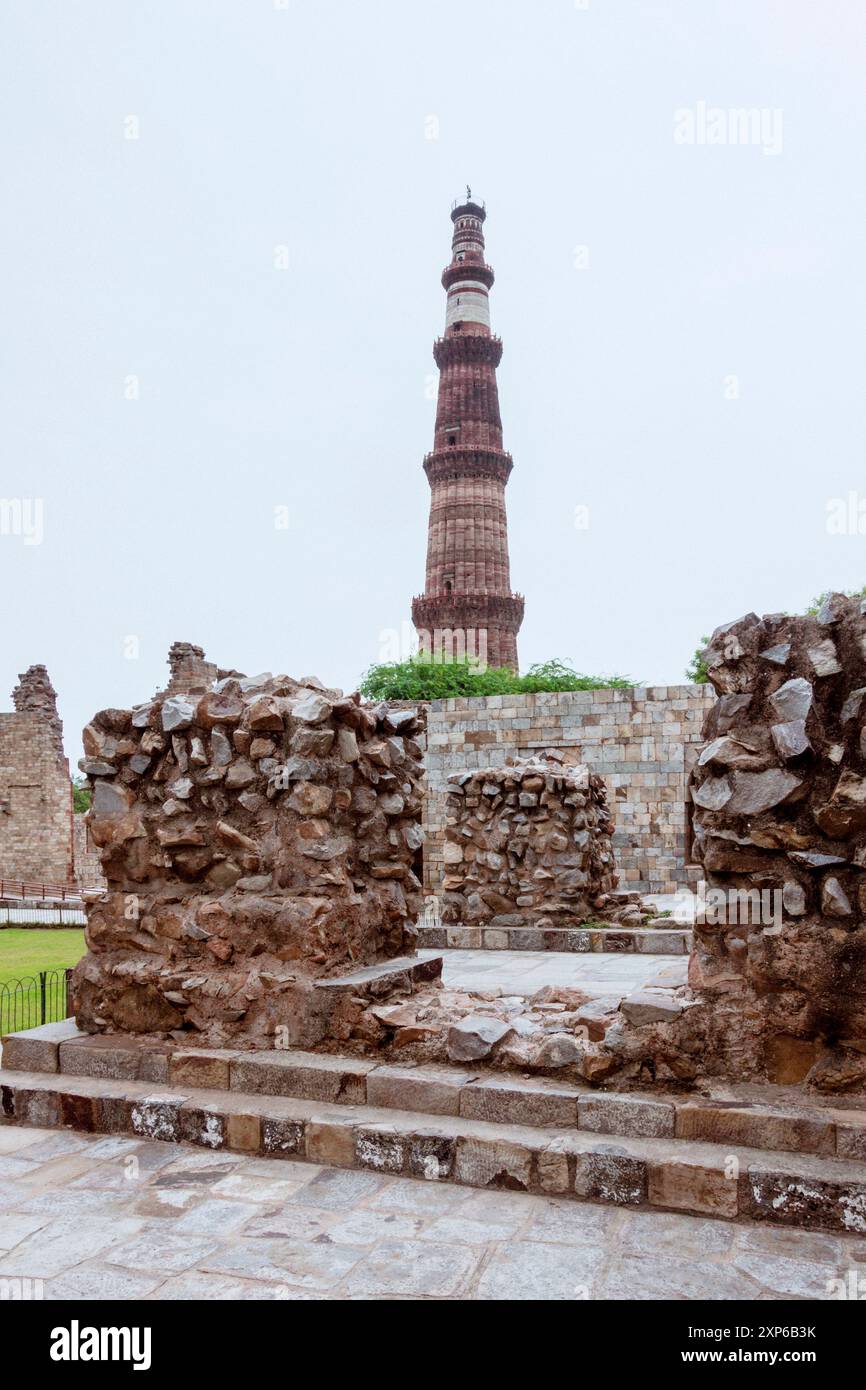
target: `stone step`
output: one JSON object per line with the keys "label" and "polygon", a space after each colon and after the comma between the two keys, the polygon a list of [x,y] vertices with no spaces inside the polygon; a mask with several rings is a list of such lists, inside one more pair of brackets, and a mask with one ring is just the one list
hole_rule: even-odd
{"label": "stone step", "polygon": [[442,973],[443,960],[441,956],[420,959],[416,956],[395,958],[370,966],[362,967],[346,975],[321,979],[316,982],[315,989],[332,992],[342,992],[364,998],[381,998],[395,992],[410,992],[414,985],[437,979]]}
{"label": "stone step", "polygon": [[667,1138],[685,1142],[708,1142],[866,1162],[866,1111],[805,1102],[800,1094],[777,1087],[726,1087],[709,1096],[609,1092],[544,1076],[529,1076],[477,1066],[402,1065],[365,1058],[290,1050],[245,1051],[192,1049],[113,1035],[87,1036],[70,1020],[5,1037],[2,1061],[5,1072],[23,1071],[173,1086],[193,1086],[228,1092],[350,1105],[369,1104],[382,1108],[633,1138]]}
{"label": "stone step", "polygon": [[597,1134],[355,1104],[337,1104],[186,1086],[156,1087],[150,1082],[0,1070],[0,1104],[4,1122],[136,1136],[142,1139],[181,1142],[266,1156],[493,1188],[497,1187],[730,1219],[746,1218],[808,1228],[866,1234],[866,1163],[819,1156],[783,1155],[748,1147],[661,1138],[610,1139]]}
{"label": "stone step", "polygon": [[524,951],[591,952],[626,952],[644,954],[689,954],[692,948],[692,930],[685,928],[663,926],[639,929],[629,929],[617,927],[549,928],[471,926],[460,925],[436,926],[419,925],[417,945],[422,948],[480,949]]}

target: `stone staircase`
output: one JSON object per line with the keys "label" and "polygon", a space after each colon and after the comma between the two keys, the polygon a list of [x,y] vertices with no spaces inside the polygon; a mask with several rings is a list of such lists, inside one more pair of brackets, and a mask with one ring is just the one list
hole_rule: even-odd
{"label": "stone staircase", "polygon": [[152,1139],[484,1187],[501,1187],[596,1201],[850,1233],[866,1233],[866,1111],[843,1102],[809,1104],[786,1088],[727,1087],[707,1096],[608,1093],[547,1078],[461,1067],[380,1064],[368,1059],[293,1051],[203,1051],[142,1042],[117,1035],[88,1038],[70,1021],[8,1036],[3,1043],[0,1097],[4,1122],[130,1135]]}

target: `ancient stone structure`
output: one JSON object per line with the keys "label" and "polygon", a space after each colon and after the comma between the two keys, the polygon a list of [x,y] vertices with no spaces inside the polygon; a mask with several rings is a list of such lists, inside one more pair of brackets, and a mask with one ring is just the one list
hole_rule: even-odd
{"label": "ancient stone structure", "polygon": [[568,762],[583,763],[605,780],[610,817],[614,824],[613,845],[621,888],[638,893],[671,893],[695,883],[698,875],[691,867],[687,820],[688,776],[701,748],[701,726],[716,697],[709,684],[478,697],[435,701],[428,705],[425,760],[428,788],[424,803],[424,881],[426,893],[438,896],[443,891],[447,785],[451,776],[530,757],[552,748]]}
{"label": "ancient stone structure", "polygon": [[505,487],[512,468],[512,457],[504,451],[495,371],[502,354],[502,341],[490,334],[489,291],[495,276],[484,255],[485,208],[472,200],[468,189],[466,200],[452,208],[452,258],[441,279],[447,292],[446,333],[434,345],[434,356],[440,375],[433,451],[423,463],[431,488],[425,592],[413,600],[412,615],[422,650],[457,658],[466,654],[486,660],[486,665],[517,667],[517,635],[523,618],[524,598],[511,592],[505,499]]}
{"label": "ancient stone structure", "polygon": [[14,713],[0,713],[0,879],[23,880],[32,883],[66,884],[72,880],[74,863],[72,793],[68,763],[63,752],[62,725],[57,712],[56,695],[44,665],[32,665],[21,677],[13,693]]}
{"label": "ancient stone structure", "polygon": [[866,602],[836,594],[826,600],[817,617],[749,616],[714,633],[707,658],[711,680],[720,697],[705,725],[707,741],[694,772],[695,852],[706,868],[707,909],[697,924],[689,981],[719,1014],[718,1038],[727,1067],[781,1082],[808,1081],[824,1089],[842,1089],[866,1081]]}
{"label": "ancient stone structure", "polygon": [[398,957],[413,945],[410,927],[422,903],[411,865],[420,841],[421,766],[415,713],[368,706],[314,682],[267,675],[251,679],[227,676],[200,693],[161,694],[134,710],[101,710],[84,731],[85,770],[95,790],[89,818],[92,840],[99,846],[109,892],[88,908],[88,954],[76,970],[76,1017],[86,1030],[173,1033],[198,1042],[272,1045],[281,1028],[288,1043],[306,1046],[349,1029],[360,985],[317,989],[317,982]]}
{"label": "ancient stone structure", "polygon": [[[585,767],[568,768],[560,762],[542,758],[456,776],[449,781],[448,822],[444,852],[446,870],[441,908],[443,920],[507,928],[573,927],[592,919],[606,906],[617,883],[610,837],[612,830],[603,780]],[[640,910],[635,906],[636,920],[640,922]]]}
{"label": "ancient stone structure", "polygon": [[692,1085],[708,1078],[808,1086],[827,1092],[865,1091],[866,1075],[866,602],[834,593],[815,618],[752,614],[716,630],[705,657],[718,698],[704,725],[705,743],[692,776],[695,854],[703,863],[707,884],[698,899],[688,987],[667,995],[648,989],[624,1000],[617,1014],[605,1022],[602,1055],[594,1058],[595,1079],[622,1087],[678,1083]]}

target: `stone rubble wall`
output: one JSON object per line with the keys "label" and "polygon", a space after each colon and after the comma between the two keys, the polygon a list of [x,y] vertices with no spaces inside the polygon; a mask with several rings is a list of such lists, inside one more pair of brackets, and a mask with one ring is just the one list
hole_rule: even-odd
{"label": "stone rubble wall", "polygon": [[866,1090],[866,601],[833,594],[814,617],[751,614],[714,632],[705,658],[718,699],[706,719],[703,746],[692,777],[695,851],[705,871],[706,891],[694,924],[695,945],[689,962],[689,987],[665,998],[650,988],[628,998],[604,1030],[605,1084],[630,1085],[681,1082],[692,1085],[707,1077],[808,1086],[831,1094]]}
{"label": "stone rubble wall", "polygon": [[413,736],[419,726],[416,712],[371,706],[315,683],[268,675],[249,680],[232,676],[217,681],[201,695],[164,693],[132,710],[102,710],[84,730],[84,769],[94,790],[89,825],[109,891],[88,904],[87,954],[75,973],[77,1021],[87,1030],[172,1034],[214,1045],[227,1040],[274,1045],[275,1029],[284,1028],[287,1045],[312,1045],[330,1028],[315,980],[402,955],[414,947],[410,924],[418,917],[422,896],[411,866],[420,843],[421,751]]}
{"label": "stone rubble wall", "polygon": [[612,831],[603,779],[582,767],[571,767],[542,758],[453,776],[448,782],[448,821],[444,849],[445,873],[441,903],[443,921],[490,925],[495,928],[578,927],[599,913],[617,884],[610,837]]}
{"label": "stone rubble wall", "polygon": [[73,829],[72,792],[68,763],[63,753],[62,724],[57,713],[56,696],[44,665],[34,665],[21,675],[12,696],[15,712],[0,712],[0,878],[38,883],[65,884],[73,879]]}
{"label": "stone rubble wall", "polygon": [[531,757],[548,747],[604,778],[614,827],[613,844],[621,888],[636,892],[669,893],[694,883],[696,874],[687,872],[690,861],[687,833],[688,778],[700,748],[702,723],[715,698],[711,686],[678,686],[511,695],[438,700],[429,704],[425,758],[429,789],[424,808],[424,891],[438,896],[443,890],[448,778],[452,775],[505,765],[507,760]]}

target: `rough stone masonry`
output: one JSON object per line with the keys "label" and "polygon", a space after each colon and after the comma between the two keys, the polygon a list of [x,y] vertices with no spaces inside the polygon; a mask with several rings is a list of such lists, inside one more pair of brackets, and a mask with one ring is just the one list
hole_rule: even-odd
{"label": "rough stone masonry", "polygon": [[706,900],[696,920],[688,990],[666,1002],[648,992],[626,1000],[604,1039],[619,1084],[678,1080],[690,1083],[703,1076],[807,1085],[828,1092],[862,1091],[866,1085],[866,601],[833,593],[815,617],[748,616],[715,631],[705,657],[718,699],[704,726],[705,740],[692,778],[695,853],[706,869]]}
{"label": "rough stone masonry", "polygon": [[84,769],[94,789],[89,831],[100,852],[109,891],[88,905],[87,954],[77,968],[74,988],[78,1023],[89,1031],[157,1032],[213,1045],[226,1041],[273,1046],[276,1030],[282,1027],[286,1045],[314,1045],[324,1034],[340,1036],[339,1007],[348,1007],[341,991],[315,990],[317,979],[398,956],[413,944],[410,929],[422,902],[411,862],[420,842],[421,765],[416,712],[366,706],[309,678],[225,675],[213,682],[199,651],[184,644],[171,650],[173,690],[131,710],[105,709],[84,729]]}
{"label": "rough stone masonry", "polygon": [[[494,929],[577,928],[613,907],[610,895],[617,885],[611,838],[613,831],[603,778],[582,766],[566,766],[558,755],[538,756],[525,760],[511,760],[507,765],[458,774],[450,778],[444,850],[445,872],[441,903],[442,921],[487,925]],[[640,926],[642,913],[635,894],[634,902],[616,901],[618,914]]]}

